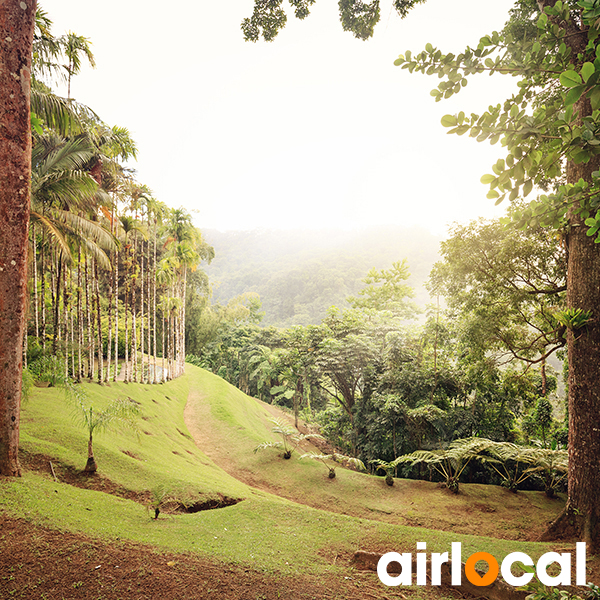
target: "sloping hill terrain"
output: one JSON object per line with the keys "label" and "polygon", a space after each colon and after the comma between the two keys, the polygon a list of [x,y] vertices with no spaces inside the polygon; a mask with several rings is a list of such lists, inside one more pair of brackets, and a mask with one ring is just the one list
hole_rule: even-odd
{"label": "sloping hill terrain", "polygon": [[[357,573],[349,562],[356,549],[415,552],[415,541],[427,541],[429,551],[447,551],[451,541],[463,541],[465,555],[483,548],[499,557],[519,549],[535,557],[548,550],[549,546],[528,541],[560,510],[560,502],[549,502],[539,493],[511,494],[500,488],[463,485],[461,496],[450,496],[431,483],[397,480],[393,489],[384,485],[382,479],[339,468],[337,478],[330,480],[323,465],[293,457],[285,462],[273,448],[254,454],[253,449],[261,441],[277,439],[271,431],[271,407],[254,400],[208,372],[186,364],[186,376],[159,387],[119,383],[106,387],[83,384],[89,401],[100,408],[118,395],[140,404],[139,430],[108,431],[95,437],[94,445],[99,474],[85,477],[81,472],[87,456],[87,432],[74,420],[62,389],[39,389],[24,407],[22,419],[23,478],[0,481],[0,598],[177,598],[184,597],[205,598],[308,598],[423,597],[424,588],[396,590],[382,586],[374,574]],[[153,500],[166,491],[159,518],[155,521]]]}

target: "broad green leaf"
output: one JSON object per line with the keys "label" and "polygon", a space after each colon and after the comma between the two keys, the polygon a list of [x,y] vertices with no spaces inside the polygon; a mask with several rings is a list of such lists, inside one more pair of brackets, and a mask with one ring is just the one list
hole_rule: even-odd
{"label": "broad green leaf", "polygon": [[568,107],[574,104],[578,101],[585,90],[585,86],[581,85],[568,90],[570,91],[566,95],[565,99],[565,103]]}
{"label": "broad green leaf", "polygon": [[594,87],[591,91],[589,95],[590,101],[591,101],[592,109],[595,110],[600,108],[600,87]]}
{"label": "broad green leaf", "polygon": [[529,179],[524,183],[523,188],[523,196],[526,197],[531,191],[533,187],[533,183],[531,179]]}
{"label": "broad green leaf", "polygon": [[560,76],[560,84],[568,88],[573,88],[582,84],[581,78],[579,74],[572,70],[564,71]]}
{"label": "broad green leaf", "polygon": [[483,184],[487,185],[492,183],[496,178],[494,175],[490,174],[486,174],[481,177],[480,182]]}
{"label": "broad green leaf", "polygon": [[594,64],[590,62],[586,62],[582,67],[581,72],[581,78],[582,76],[584,82],[587,82],[590,77],[594,74],[595,70]]}
{"label": "broad green leaf", "polygon": [[453,115],[446,115],[442,117],[441,122],[442,126],[447,127],[453,127],[457,125],[457,118]]}
{"label": "broad green leaf", "polygon": [[487,193],[486,197],[489,199],[495,199],[499,197],[501,195],[495,190],[491,190]]}

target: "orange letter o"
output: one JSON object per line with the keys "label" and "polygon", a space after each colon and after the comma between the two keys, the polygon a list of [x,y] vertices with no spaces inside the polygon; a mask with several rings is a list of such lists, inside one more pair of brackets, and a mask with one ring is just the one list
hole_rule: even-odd
{"label": "orange letter o", "polygon": [[[490,554],[486,552],[476,552],[467,559],[464,570],[467,578],[473,585],[480,586],[486,586],[492,584],[497,578],[499,571],[499,565],[495,558]],[[486,574],[482,576],[479,575],[475,569],[475,565],[480,559],[488,563],[488,570]]]}

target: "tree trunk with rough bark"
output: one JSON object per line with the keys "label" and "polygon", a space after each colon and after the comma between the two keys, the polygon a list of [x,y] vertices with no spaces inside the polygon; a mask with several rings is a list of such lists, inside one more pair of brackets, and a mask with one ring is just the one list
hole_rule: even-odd
{"label": "tree trunk with rough bark", "polygon": [[18,454],[24,330],[27,298],[27,260],[29,229],[31,164],[30,90],[32,46],[36,0],[4,0],[0,6],[0,224],[0,334],[0,475],[20,476]]}
{"label": "tree trunk with rough bark", "polygon": [[[586,235],[588,229],[580,218],[570,209],[566,236],[567,250],[567,305],[569,309],[580,309],[591,312],[591,321],[579,330],[568,329],[567,334],[569,372],[568,381],[569,443],[568,501],[564,511],[551,525],[542,538],[549,539],[575,535],[587,543],[589,553],[599,549],[600,497],[600,429],[597,424],[600,413],[600,389],[598,382],[600,375],[600,245],[594,242],[595,237]],[[599,168],[600,161],[596,158],[584,164],[567,163],[567,181],[575,184],[580,178],[592,182],[592,172]],[[590,102],[584,98],[575,105],[582,118],[591,114]]]}

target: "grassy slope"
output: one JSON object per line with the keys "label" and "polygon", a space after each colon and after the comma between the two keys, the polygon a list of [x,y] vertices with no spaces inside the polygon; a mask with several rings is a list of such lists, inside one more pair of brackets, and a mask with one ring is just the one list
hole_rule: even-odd
{"label": "grassy slope", "polygon": [[[336,571],[335,559],[362,547],[414,551],[416,541],[427,541],[429,551],[446,551],[451,541],[463,541],[465,555],[482,548],[501,557],[509,552],[522,550],[534,557],[548,550],[548,545],[498,540],[405,526],[368,519],[307,507],[243,484],[214,463],[207,455],[211,454],[232,473],[238,470],[270,482],[270,487],[302,486],[309,500],[325,494],[326,501],[342,503],[353,508],[348,513],[392,518],[385,513],[360,509],[373,501],[373,508],[386,511],[403,498],[403,485],[394,488],[390,495],[377,479],[343,470],[328,488],[323,466],[312,462],[282,461],[275,452],[254,455],[250,450],[261,440],[272,438],[267,408],[210,374],[187,364],[187,376],[159,387],[119,383],[107,387],[85,384],[89,398],[99,407],[117,396],[130,397],[141,403],[143,417],[138,435],[130,431],[100,434],[95,441],[95,453],[101,474],[126,488],[141,491],[164,483],[180,497],[227,495],[247,499],[234,506],[194,514],[168,515],[154,522],[144,507],[132,501],[55,482],[50,476],[27,472],[21,479],[0,481],[0,507],[13,516],[22,516],[37,523],[107,539],[117,538],[152,544],[165,551],[198,552],[219,560],[239,563],[260,569],[290,573],[306,570],[318,573]],[[56,460],[82,469],[87,451],[85,431],[77,425],[60,389],[37,390],[22,411],[22,446],[25,452],[46,454]],[[204,407],[207,454],[199,451],[183,422],[183,412],[189,392],[191,400]],[[423,513],[436,509],[443,495],[429,488]]]}
{"label": "grassy slope", "polygon": [[[267,489],[277,494],[315,507],[353,516],[365,517],[395,524],[416,525],[460,533],[474,533],[509,539],[531,539],[531,532],[541,533],[550,519],[561,511],[561,500],[550,500],[540,492],[522,492],[515,494],[503,488],[484,485],[462,485],[460,494],[456,495],[437,489],[437,485],[424,481],[396,480],[393,487],[386,486],[382,477],[373,477],[338,468],[338,476],[332,480],[327,478],[327,468],[321,463],[310,460],[299,460],[300,451],[289,460],[283,460],[279,449],[271,448],[255,454],[253,450],[261,441],[281,439],[270,431],[272,424],[266,419],[270,414],[265,405],[245,395],[219,378],[207,372],[200,372],[197,386],[191,389],[190,405],[199,407],[196,412],[188,410],[187,419],[191,429],[198,423],[199,445],[223,468],[238,478]],[[204,430],[211,430],[210,440],[201,434]]]}

